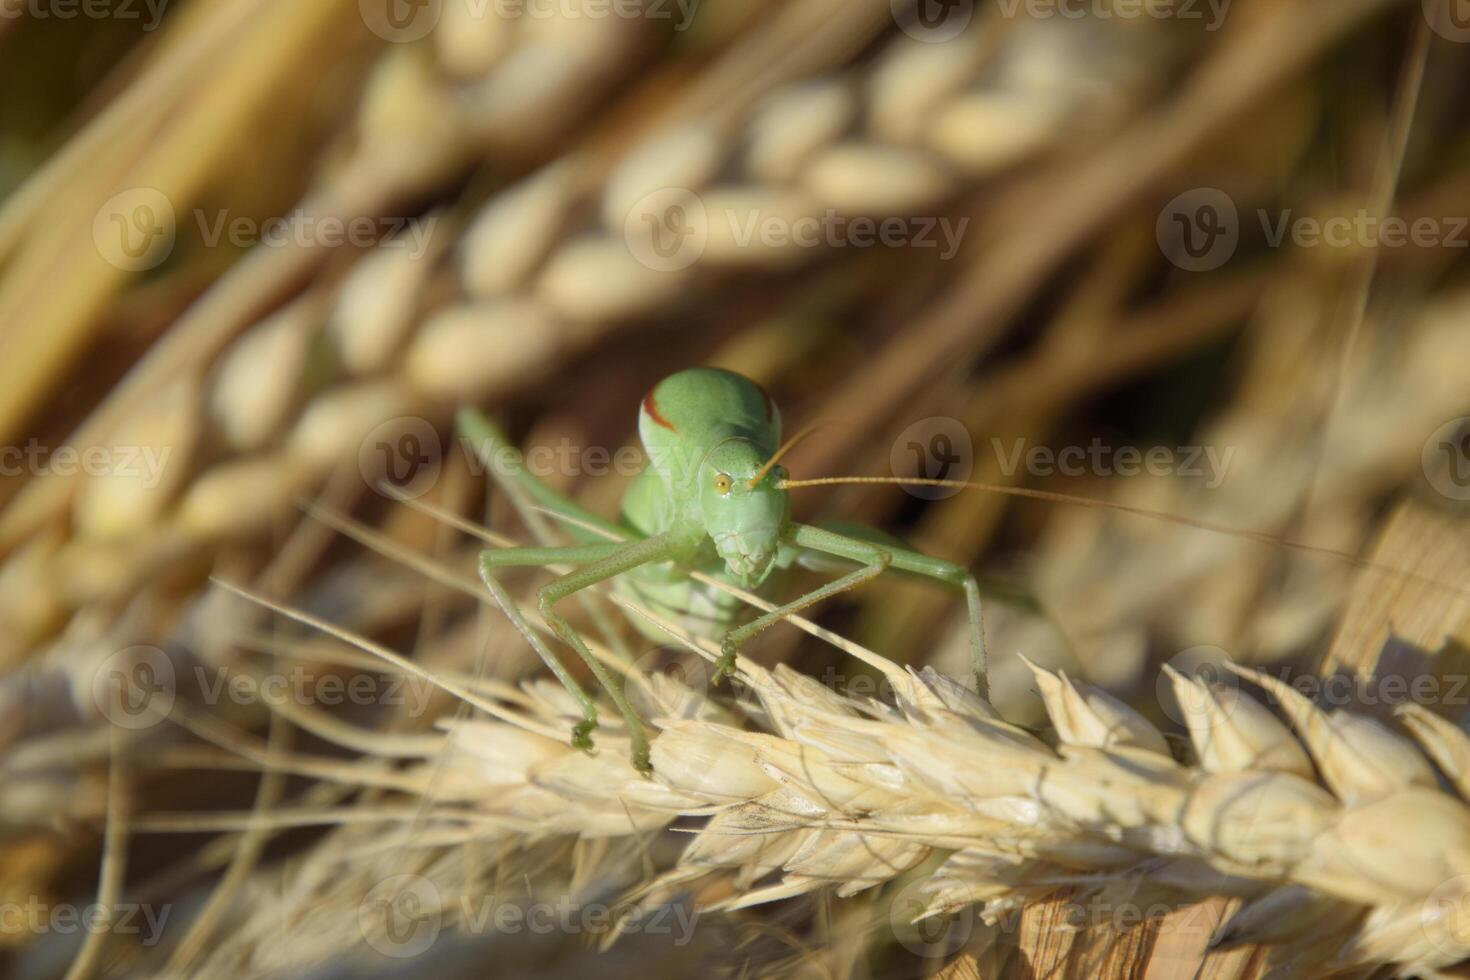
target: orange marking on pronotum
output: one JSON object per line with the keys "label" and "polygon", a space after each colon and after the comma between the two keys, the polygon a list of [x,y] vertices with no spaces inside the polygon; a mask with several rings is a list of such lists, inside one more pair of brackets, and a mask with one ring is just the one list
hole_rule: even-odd
{"label": "orange marking on pronotum", "polygon": [[677,431],[674,425],[661,414],[654,399],[654,394],[651,390],[642,401],[642,408],[655,423],[673,432]]}

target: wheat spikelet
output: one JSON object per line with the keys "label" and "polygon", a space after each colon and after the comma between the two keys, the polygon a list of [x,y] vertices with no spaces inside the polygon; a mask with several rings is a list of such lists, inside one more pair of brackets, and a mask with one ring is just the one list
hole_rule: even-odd
{"label": "wheat spikelet", "polygon": [[[1278,680],[1239,668],[1280,704],[1291,727],[1240,689],[1169,673],[1187,723],[1192,759],[1176,762],[1159,731],[1132,709],[1097,689],[1032,665],[1056,738],[1055,745],[1003,721],[986,702],[938,672],[887,669],[894,704],[846,697],[783,666],[770,671],[742,663],[750,730],[703,693],[662,674],[638,679],[648,702],[662,709],[653,743],[654,779],[644,779],[628,764],[626,740],[605,729],[595,758],[569,748],[559,735],[576,709],[563,690],[540,681],[525,685],[506,720],[446,721],[447,739],[420,823],[363,851],[373,834],[346,827],[318,849],[292,886],[286,908],[315,909],[310,930],[323,941],[284,966],[295,968],[361,946],[357,899],[390,875],[418,875],[449,890],[449,868],[465,871],[435,839],[502,848],[533,848],[555,838],[645,840],[683,816],[705,819],[667,868],[617,903],[627,925],[687,893],[707,912],[727,912],[829,890],[844,898],[919,875],[903,894],[917,919],[977,906],[990,921],[1063,889],[1077,905],[1110,908],[1151,895],[1179,903],[1225,894],[1244,905],[1213,932],[1212,946],[1268,943],[1317,950],[1319,971],[1388,964],[1405,973],[1432,971],[1470,956],[1470,934],[1456,911],[1470,883],[1470,806],[1440,783],[1429,759],[1452,763],[1470,751],[1464,732],[1417,709],[1405,713],[1412,740],[1360,715],[1321,711]],[[415,855],[407,864],[373,865],[371,853],[393,851],[397,841]],[[220,950],[214,968],[260,948],[244,937]],[[446,907],[445,928],[467,927]]]}

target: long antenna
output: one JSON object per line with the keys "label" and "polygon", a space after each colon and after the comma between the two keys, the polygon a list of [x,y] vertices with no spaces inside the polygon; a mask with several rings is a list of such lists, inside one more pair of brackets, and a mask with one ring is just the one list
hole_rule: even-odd
{"label": "long antenna", "polygon": [[779,485],[782,489],[837,485],[883,485],[922,486],[981,490],[1009,496],[1114,511],[1203,530],[1305,553],[1328,557],[1354,567],[1388,573],[1459,595],[1470,596],[1470,590],[1445,583],[1428,576],[1365,558],[1349,552],[1299,541],[1257,530],[1233,526],[1091,497],[991,483],[925,478],[862,476],[844,476],[782,481]]}
{"label": "long antenna", "polygon": [[820,428],[829,423],[823,420],[818,420],[803,428],[782,444],[747,483],[747,487],[753,489],[780,460],[786,454],[804,439]]}

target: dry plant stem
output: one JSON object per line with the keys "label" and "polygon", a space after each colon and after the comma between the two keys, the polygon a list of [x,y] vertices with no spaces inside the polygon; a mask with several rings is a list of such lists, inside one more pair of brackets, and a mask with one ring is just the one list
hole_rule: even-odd
{"label": "dry plant stem", "polygon": [[[87,339],[110,292],[127,273],[107,263],[92,243],[92,210],[85,221],[47,235],[50,246],[37,246],[43,254],[15,259],[6,276],[12,288],[0,298],[0,321],[26,324],[26,329],[10,341],[7,360],[0,367],[0,441],[13,441],[25,419],[75,350]],[[127,172],[131,185],[167,188],[177,200],[190,199],[192,189],[202,183],[238,134],[240,120],[260,111],[259,100],[271,94],[273,86],[254,83],[280,61],[304,54],[320,42],[321,33],[339,23],[346,0],[329,0],[309,6],[276,3],[257,13],[244,37],[236,36],[231,58],[209,79],[209,98],[195,101],[192,110],[166,128]],[[36,291],[30,285],[62,265],[86,271],[85,279],[74,276],[67,289]],[[110,195],[99,192],[98,206]]]}
{"label": "dry plant stem", "polygon": [[[1373,215],[1386,216],[1392,212],[1422,89],[1432,36],[1428,12],[1413,32],[1398,91],[1391,112],[1388,138],[1383,148],[1370,199]],[[1325,406],[1324,431],[1314,472],[1301,505],[1305,514],[1309,512],[1320,492],[1319,482],[1323,456],[1327,451],[1334,424],[1339,418],[1349,388],[1348,379],[1368,311],[1371,292],[1378,266],[1380,249],[1369,249],[1362,259],[1345,302],[1346,328],[1330,397]]]}
{"label": "dry plant stem", "polygon": [[[1315,673],[1326,678],[1345,670],[1357,678],[1370,679],[1376,675],[1409,675],[1446,670],[1443,658],[1470,627],[1470,600],[1418,583],[1370,573],[1358,576],[1342,624]],[[1463,519],[1412,500],[1401,503],[1389,518],[1371,557],[1376,561],[1399,566],[1411,564],[1439,581],[1470,581],[1470,533]],[[1405,661],[1395,648],[1400,643],[1416,654]],[[1446,774],[1458,779],[1463,766],[1446,767]]]}
{"label": "dry plant stem", "polygon": [[[970,358],[996,340],[1007,316],[1012,315],[1046,273],[1131,200],[1165,175],[1207,138],[1306,65],[1356,25],[1400,0],[1298,0],[1272,10],[1203,66],[1171,105],[1136,123],[1082,167],[1039,180],[1032,192],[1013,202],[1014,214],[998,220],[1005,247],[982,253],[939,308],[903,333],[903,338],[857,373],[820,413],[849,420],[853,432],[866,431],[894,413],[900,401],[943,364]],[[833,441],[803,455],[798,466],[817,472],[830,470],[845,447]]]}
{"label": "dry plant stem", "polygon": [[[1058,319],[1049,338],[1014,364],[1002,364],[976,382],[960,418],[966,430],[1004,439],[1010,431],[1022,439],[1029,430],[1040,445],[1051,419],[1073,403],[1122,380],[1150,370],[1219,337],[1249,315],[1271,283],[1274,273],[1260,268],[1198,288],[1140,311],[1098,316],[1081,309],[1075,318],[1098,332],[1076,345],[1075,332]],[[944,548],[951,554],[980,554],[1006,503],[1002,495],[961,495],[939,505],[913,538],[920,548]],[[914,594],[900,613],[884,610],[891,622],[884,635],[898,636],[924,622],[932,622],[940,614],[939,597]],[[1008,482],[996,459],[986,456],[990,468],[983,482]]]}
{"label": "dry plant stem", "polygon": [[[169,96],[197,83],[196,75],[216,57],[259,12],[258,3],[236,2],[233,8],[205,19],[202,27],[159,57],[157,64],[62,147],[56,156],[0,206],[0,262],[8,255],[44,203],[53,202],[58,190],[83,175],[104,149],[116,156],[121,140],[141,140],[157,123],[157,117],[170,106]],[[27,0],[14,0],[16,7],[22,7]],[[5,17],[3,22],[7,27],[13,20]]]}
{"label": "dry plant stem", "polygon": [[[205,906],[173,951],[168,968],[169,972],[184,972],[199,958],[229,914],[231,905],[257,864],[269,838],[266,832],[256,827],[245,832],[234,851],[227,868]],[[284,791],[286,773],[268,764],[257,790],[254,812],[263,813],[275,807],[280,801]],[[290,725],[284,718],[276,717],[271,722],[269,752],[280,752],[288,742],[291,730]]]}
{"label": "dry plant stem", "polygon": [[[109,923],[115,913],[126,875],[126,858],[130,816],[128,772],[125,767],[123,746],[127,733],[115,728],[111,731],[106,830],[104,834],[103,852],[96,903]],[[96,973],[111,933],[111,929],[88,929],[80,951],[68,970],[65,980],[87,980]]]}

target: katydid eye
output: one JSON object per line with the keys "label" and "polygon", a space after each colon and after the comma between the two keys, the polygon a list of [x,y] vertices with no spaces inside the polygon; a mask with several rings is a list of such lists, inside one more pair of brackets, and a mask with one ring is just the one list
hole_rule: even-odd
{"label": "katydid eye", "polygon": [[719,473],[714,476],[714,487],[719,494],[724,495],[728,493],[731,487],[731,479],[727,474]]}

